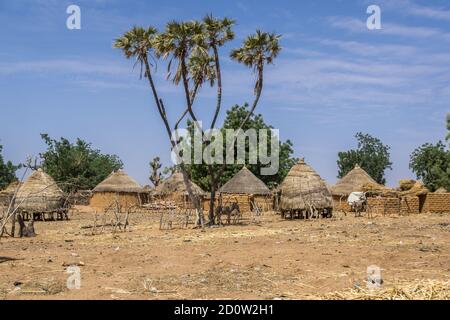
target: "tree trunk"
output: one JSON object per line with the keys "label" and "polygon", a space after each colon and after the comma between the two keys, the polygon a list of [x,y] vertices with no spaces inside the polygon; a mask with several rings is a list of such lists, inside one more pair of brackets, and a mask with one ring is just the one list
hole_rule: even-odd
{"label": "tree trunk", "polygon": [[214,225],[215,223],[215,217],[214,213],[215,209],[215,200],[216,190],[215,181],[213,182],[212,180],[211,185],[210,201],[209,216],[209,223],[210,225]]}

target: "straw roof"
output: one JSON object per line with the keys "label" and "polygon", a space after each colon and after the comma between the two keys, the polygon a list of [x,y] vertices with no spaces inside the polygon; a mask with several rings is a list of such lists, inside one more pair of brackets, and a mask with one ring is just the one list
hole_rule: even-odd
{"label": "straw roof", "polygon": [[244,166],[241,170],[232,177],[228,182],[224,184],[220,190],[220,192],[224,193],[233,194],[243,194],[264,195],[272,194],[269,188],[247,168]]}
{"label": "straw roof", "polygon": [[317,209],[332,208],[332,197],[330,192],[327,188],[325,181],[308,165],[305,162],[303,158],[298,163],[292,167],[280,187],[281,195],[280,209],[285,210],[298,210],[309,209],[309,204]]}
{"label": "straw roof", "polygon": [[129,176],[126,172],[122,170],[117,170],[119,171],[114,171],[105,179],[96,186],[93,190],[93,192],[106,192],[127,193],[139,193],[143,191],[142,187],[140,186],[138,182]]}
{"label": "straw roof", "polygon": [[22,185],[17,193],[16,200],[16,204],[18,204],[20,209],[30,211],[47,211],[61,208],[64,201],[64,194],[50,175],[46,174],[40,167],[38,170],[34,171]]}
{"label": "straw roof", "polygon": [[448,193],[448,191],[443,187],[441,187],[437,189],[434,193]]}
{"label": "straw roof", "polygon": [[22,184],[20,181],[13,181],[15,182],[11,182],[5,189],[0,191],[0,194],[13,195],[16,191]]}
{"label": "straw roof", "polygon": [[371,189],[383,189],[384,187],[376,182],[370,175],[357,164],[357,165],[335,184],[331,189],[333,195],[343,196],[344,195],[348,195],[353,192],[360,192],[364,191],[363,187],[366,186],[366,189],[369,185]]}
{"label": "straw roof", "polygon": [[[186,187],[184,183],[183,174],[180,172],[176,172],[166,179],[160,183],[157,187],[153,189],[152,195],[157,196],[165,196],[169,195],[173,193],[182,193],[186,195],[188,194]],[[198,185],[191,181],[190,180],[192,191],[193,189],[194,194],[199,195],[204,195],[205,193]]]}

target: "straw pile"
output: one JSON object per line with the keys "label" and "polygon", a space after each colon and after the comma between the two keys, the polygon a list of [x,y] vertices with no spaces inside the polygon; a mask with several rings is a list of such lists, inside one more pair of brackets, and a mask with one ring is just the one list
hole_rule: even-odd
{"label": "straw pile", "polygon": [[93,190],[94,193],[101,192],[124,193],[141,193],[143,190],[137,181],[130,177],[126,172],[122,170],[117,171],[113,172],[104,180],[96,186]]}
{"label": "straw pile", "polygon": [[443,193],[448,193],[448,191],[443,187],[441,187],[437,189],[434,193],[442,194]]}
{"label": "straw pile", "polygon": [[[153,196],[168,196],[175,193],[179,194],[188,195],[186,187],[184,183],[183,176],[181,172],[177,172],[165,180],[156,187],[152,193]],[[205,193],[200,187],[191,181],[190,180],[192,190],[195,195],[204,195]]]}
{"label": "straw pile", "polygon": [[434,280],[416,280],[413,282],[404,282],[397,284],[392,287],[371,290],[359,288],[344,291],[328,293],[323,295],[313,296],[310,298],[317,299],[340,300],[450,300],[450,281]]}
{"label": "straw pile", "polygon": [[64,200],[64,194],[53,179],[39,168],[38,170],[34,171],[26,181],[22,185],[17,193],[16,199],[16,203],[21,210],[33,212],[42,211],[50,211],[59,209],[63,206]]}
{"label": "straw pile", "polygon": [[403,179],[399,181],[399,190],[401,191],[405,191],[409,190],[415,185],[416,181],[414,180],[407,179]]}
{"label": "straw pile", "polygon": [[310,205],[318,209],[332,208],[332,197],[327,187],[325,182],[310,166],[305,163],[304,159],[300,159],[298,163],[292,167],[288,174],[280,186],[281,193],[280,210],[302,210],[309,209]]}
{"label": "straw pile", "polygon": [[360,192],[364,191],[362,186],[370,186],[370,188],[374,190],[377,189],[381,190],[385,187],[376,182],[370,175],[357,164],[356,164],[354,168],[350,171],[334,185],[331,189],[333,195],[338,196],[347,196],[353,192]]}
{"label": "straw pile", "polygon": [[220,190],[220,192],[224,193],[233,194],[242,194],[265,195],[270,195],[271,193],[270,189],[258,178],[248,169],[244,166],[240,171],[231,178],[228,182],[224,184]]}
{"label": "straw pile", "polygon": [[[410,195],[416,195],[414,196],[424,195],[428,193],[429,191],[421,182],[412,180],[410,181],[414,181],[414,184],[410,185],[410,184],[405,185],[404,183],[403,186],[401,182],[405,180],[400,180],[400,185],[398,189],[399,193],[403,196]],[[408,189],[406,188],[409,187]]]}

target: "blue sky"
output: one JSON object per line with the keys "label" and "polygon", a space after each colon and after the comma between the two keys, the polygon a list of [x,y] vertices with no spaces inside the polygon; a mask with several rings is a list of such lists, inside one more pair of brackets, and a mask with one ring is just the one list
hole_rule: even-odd
{"label": "blue sky", "polygon": [[[158,155],[169,165],[170,153],[168,141],[146,84],[119,51],[112,48],[113,39],[134,25],[155,25],[160,31],[168,20],[198,19],[208,13],[236,18],[236,39],[222,51],[224,80],[224,107],[251,101],[253,77],[251,71],[227,59],[230,48],[239,46],[243,38],[258,28],[282,34],[282,52],[274,65],[267,68],[264,91],[257,112],[262,113],[267,122],[280,129],[281,138],[293,140],[296,156],[302,156],[330,183],[335,183],[337,172],[337,152],[357,146],[353,135],[359,131],[370,133],[390,145],[393,170],[387,170],[388,185],[395,186],[400,178],[415,178],[408,168],[409,155],[414,148],[426,142],[434,142],[445,137],[445,114],[450,111],[450,5],[448,1],[391,0],[387,1],[317,0],[291,1],[216,1],[194,0],[177,1],[109,0],[70,1],[58,0],[0,0],[0,35],[2,42],[0,49],[0,144],[4,144],[4,157],[15,162],[24,162],[27,156],[36,155],[45,148],[38,133],[48,133],[51,137],[83,138],[105,152],[117,154],[124,162],[126,171],[143,184],[148,184],[148,161]],[[182,90],[164,80],[164,68],[160,67],[157,74],[157,82],[172,117],[183,107]],[[382,30],[366,29],[367,6],[375,3],[381,7]],[[81,30],[67,30],[66,25],[66,9],[71,3],[81,7]],[[200,95],[195,107],[206,120],[210,114],[214,99],[213,91],[206,89]]]}

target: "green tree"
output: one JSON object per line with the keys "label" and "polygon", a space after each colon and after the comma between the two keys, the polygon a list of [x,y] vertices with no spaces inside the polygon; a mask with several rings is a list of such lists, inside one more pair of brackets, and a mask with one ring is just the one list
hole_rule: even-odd
{"label": "green tree", "polygon": [[[446,117],[447,126],[447,130],[450,131],[450,113],[448,113]],[[446,140],[450,140],[450,132],[448,132],[446,136]]]}
{"label": "green tree", "polygon": [[434,191],[439,188],[443,187],[450,191],[450,150],[446,150],[445,144],[441,141],[438,141],[435,145],[430,143],[426,143],[414,150],[410,156],[410,160],[409,167],[416,175],[418,179],[422,179],[423,183],[430,191]]}
{"label": "green tree", "polygon": [[41,159],[40,167],[57,181],[63,190],[69,192],[85,189],[92,189],[109,175],[113,171],[123,168],[123,163],[116,155],[102,154],[99,150],[93,149],[91,144],[77,138],[75,144],[64,138],[60,138],[60,140],[51,139],[47,134],[41,134],[41,137],[47,146],[47,150],[39,155]]}
{"label": "green tree", "polygon": [[390,159],[389,146],[383,144],[380,139],[371,136],[371,135],[358,132],[355,136],[358,142],[357,149],[353,149],[343,152],[339,152],[337,161],[338,169],[338,178],[342,178],[344,176],[358,164],[363,169],[376,181],[381,184],[385,184],[385,169],[392,169]]}
{"label": "green tree", "polygon": [[149,163],[151,172],[150,173],[149,179],[156,188],[159,184],[161,180],[162,176],[161,172],[159,170],[161,169],[162,165],[159,157],[156,157]]}
{"label": "green tree", "polygon": [[0,190],[4,189],[6,187],[12,182],[17,180],[16,174],[15,173],[20,167],[21,166],[16,166],[10,161],[5,162],[2,155],[3,146],[1,144],[0,146]]}
{"label": "green tree", "polygon": [[[261,175],[261,168],[267,166],[260,163],[258,158],[258,164],[250,164],[248,156],[250,152],[249,141],[246,140],[246,167],[270,187],[280,184],[291,168],[299,160],[292,157],[293,151],[293,145],[291,141],[279,142],[279,171],[274,175]],[[230,129],[237,130],[245,117],[248,115],[248,103],[242,106],[236,105],[227,111],[221,133],[225,136],[225,129]],[[196,164],[188,166],[189,173],[193,181],[206,190],[211,190],[212,187],[211,178],[208,174],[208,165],[204,164]],[[242,130],[255,129],[255,130],[264,129],[270,130],[274,128],[265,122],[261,114],[253,114],[247,121]],[[244,166],[241,164],[226,164],[222,172],[217,181],[218,185],[223,185],[239,171]],[[212,170],[217,171],[222,168],[222,165],[214,164]],[[267,142],[267,148],[270,155],[271,150],[270,138]],[[188,126],[192,136],[194,128],[191,122]],[[225,151],[226,143],[223,140],[223,148]],[[257,148],[260,142],[258,136]],[[235,152],[235,160],[238,153]],[[207,143],[203,145],[206,147]]]}

